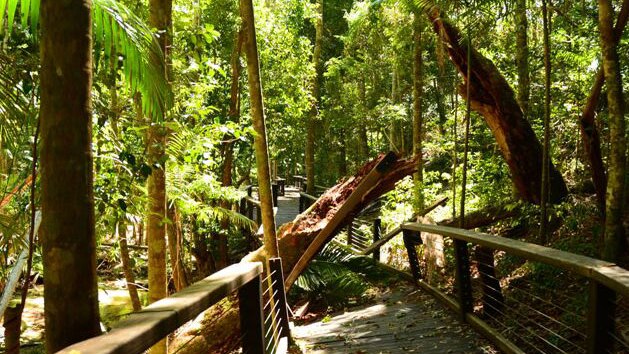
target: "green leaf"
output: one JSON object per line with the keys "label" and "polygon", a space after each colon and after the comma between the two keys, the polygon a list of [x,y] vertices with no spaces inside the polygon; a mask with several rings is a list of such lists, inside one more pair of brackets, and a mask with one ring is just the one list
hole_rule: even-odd
{"label": "green leaf", "polygon": [[0,0],[0,15],[1,13],[0,20],[0,34],[3,34],[4,32],[4,17],[7,4],[7,0]]}
{"label": "green leaf", "polygon": [[17,9],[18,1],[20,0],[9,0],[8,5],[8,15],[7,20],[8,30],[8,34],[12,33],[14,22],[15,14]]}

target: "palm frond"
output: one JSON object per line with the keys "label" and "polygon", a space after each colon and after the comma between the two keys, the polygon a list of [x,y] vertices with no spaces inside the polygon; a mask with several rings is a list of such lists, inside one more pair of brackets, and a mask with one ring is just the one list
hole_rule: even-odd
{"label": "palm frond", "polygon": [[[173,98],[169,83],[167,82],[164,55],[154,35],[149,27],[129,9],[121,3],[115,0],[93,0],[93,38],[96,48],[103,48],[107,57],[114,55],[122,57],[123,73],[132,91],[140,92],[144,98],[142,101],[144,114],[157,121],[163,120],[165,114],[173,105]],[[40,12],[40,0],[0,0],[0,34],[4,27],[4,14],[7,14],[7,35],[13,31],[16,15],[19,7],[20,24],[22,28],[29,28],[33,38],[37,38]]]}
{"label": "palm frond", "polygon": [[[165,113],[173,106],[173,100],[171,90],[166,78],[166,72],[164,55],[154,35],[148,26],[125,6],[116,0],[94,0],[93,13],[94,32],[92,37],[104,48],[106,56],[118,55],[122,57],[124,75],[132,91],[139,91],[143,97],[142,101],[144,114],[158,121],[163,120]],[[40,0],[30,0],[36,3]]]}

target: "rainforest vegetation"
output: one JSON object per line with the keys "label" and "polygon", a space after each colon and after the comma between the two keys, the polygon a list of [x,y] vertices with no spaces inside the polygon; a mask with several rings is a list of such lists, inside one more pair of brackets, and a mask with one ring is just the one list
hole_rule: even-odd
{"label": "rainforest vegetation", "polygon": [[[400,160],[364,204],[377,199],[384,234],[444,197],[448,200],[420,221],[479,230],[627,265],[629,216],[627,122],[629,103],[629,0],[433,0],[0,0],[0,288],[0,316],[19,319],[22,348],[49,353],[98,334],[127,314],[168,296],[242,259],[282,257],[289,272],[305,249],[294,238],[313,237],[321,229],[287,229],[275,224],[272,202],[272,184],[281,179],[291,186],[303,175],[306,194],[317,195],[319,186],[333,187],[393,151]],[[288,301],[318,303],[323,312],[361,299],[378,270],[326,247],[309,269],[299,271]],[[395,239],[383,249],[383,262],[408,269],[402,239]],[[258,192],[260,216],[254,221],[237,208],[252,184]],[[21,341],[5,334],[2,348],[16,354]],[[427,250],[423,255],[432,270],[443,266],[439,256]],[[346,200],[342,188],[353,188],[350,182],[339,187],[339,206]],[[165,353],[168,345],[164,339],[151,352]]]}

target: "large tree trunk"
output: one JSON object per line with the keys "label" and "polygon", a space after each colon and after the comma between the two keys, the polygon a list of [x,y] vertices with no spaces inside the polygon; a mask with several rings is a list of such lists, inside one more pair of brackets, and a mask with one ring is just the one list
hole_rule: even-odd
{"label": "large tree trunk", "polygon": [[[296,217],[294,221],[284,224],[278,232],[279,241],[278,245],[282,258],[284,275],[288,276],[316,236],[324,229],[339,209],[348,199],[354,190],[374,167],[382,160],[382,155],[365,165],[353,176],[328,189],[308,210]],[[223,305],[208,310],[204,321],[206,325],[200,332],[195,332],[194,338],[180,338],[175,345],[182,344],[180,354],[207,352],[218,352],[216,348],[223,347],[223,343],[238,339],[239,334],[237,305],[226,309]],[[394,161],[387,171],[362,199],[362,201],[348,214],[355,215],[371,202],[395,187],[396,182],[413,173],[416,167],[416,162],[413,158]],[[260,248],[245,257],[242,262],[257,261],[264,262],[267,256],[265,248]],[[220,331],[222,338],[217,340],[216,331]],[[340,230],[347,225],[340,224],[336,230]],[[349,216],[346,220],[353,219]],[[219,315],[220,319],[216,320]]]}
{"label": "large tree trunk", "polygon": [[240,9],[245,40],[245,51],[247,59],[247,67],[251,105],[251,114],[256,135],[254,141],[258,180],[258,187],[263,228],[264,232],[264,246],[270,258],[279,256],[276,235],[276,231],[271,186],[270,170],[263,101],[259,62],[256,35],[253,4],[251,0],[240,0]]}
{"label": "large tree trunk", "polygon": [[42,33],[41,46],[41,157],[42,251],[46,285],[44,289],[46,337],[46,351],[51,354],[69,345],[100,334],[96,266],[96,249],[94,217],[91,102],[90,98],[92,79],[91,1],[63,1],[43,0],[41,6]]}
{"label": "large tree trunk", "polygon": [[[605,79],[602,66],[598,71],[587,101],[579,121],[581,134],[585,152],[589,162],[592,175],[592,180],[595,187],[599,209],[604,215],[605,211],[605,195],[607,187],[607,182],[606,169],[602,159],[599,132],[596,125],[595,118],[596,109]],[[629,0],[624,0],[614,30],[615,43],[617,44],[623,32],[629,18]]]}
{"label": "large tree trunk", "polygon": [[626,139],[622,82],[615,35],[613,28],[614,11],[610,0],[599,0],[599,27],[601,42],[603,65],[607,90],[607,98],[609,113],[610,143],[609,176],[606,198],[606,217],[605,222],[604,245],[602,255],[604,259],[614,262],[618,260],[624,244],[624,228],[622,220],[625,201],[624,200],[626,177]]}
{"label": "large tree trunk", "polygon": [[[529,123],[524,119],[522,111],[515,98],[514,92],[492,62],[476,51],[472,49],[471,58],[472,64],[470,101],[473,109],[482,115],[489,126],[508,165],[511,173],[511,177],[522,199],[526,201],[539,204],[541,197],[542,148]],[[465,76],[467,69],[467,49],[461,40],[460,32],[445,19],[437,7],[432,7],[427,13],[432,23],[435,32],[447,45],[448,54],[460,73]],[[551,164],[550,169],[550,190],[549,201],[553,203],[560,202],[568,193],[564,180],[558,171]],[[465,86],[459,91],[466,99]]]}
{"label": "large tree trunk", "polygon": [[320,87],[323,70],[321,63],[321,59],[323,32],[323,0],[317,0],[317,14],[315,20],[315,41],[312,61],[315,68],[315,74],[312,85],[312,95],[314,99],[307,122],[306,142],[305,153],[306,183],[306,192],[314,196],[315,190],[315,140],[317,121],[319,116],[320,94]]}
{"label": "large tree trunk", "polygon": [[[165,150],[167,130],[163,124],[151,122],[148,132],[147,143],[147,157],[149,164],[152,168],[152,172],[148,179],[147,237],[148,253],[148,263],[149,303],[153,303],[167,296],[166,245],[166,209]],[[172,17],[172,0],[149,0],[149,20],[150,26],[160,32],[158,40],[167,62],[168,62],[171,37]],[[153,346],[150,351],[153,354],[167,353],[167,339],[165,338]]]}

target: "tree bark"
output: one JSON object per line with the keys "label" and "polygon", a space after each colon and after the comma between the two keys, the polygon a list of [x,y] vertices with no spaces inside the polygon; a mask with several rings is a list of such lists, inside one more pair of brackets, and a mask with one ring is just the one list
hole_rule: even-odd
{"label": "tree bark", "polygon": [[[541,199],[541,184],[542,152],[541,146],[530,125],[524,118],[522,111],[515,98],[514,92],[492,62],[476,51],[472,49],[471,58],[472,65],[470,98],[472,108],[484,117],[494,136],[511,172],[511,177],[522,199],[526,201],[539,204]],[[426,13],[433,24],[434,31],[441,39],[447,43],[447,51],[452,61],[460,72],[465,75],[467,68],[467,48],[461,43],[459,31],[445,19],[437,7],[433,7]],[[550,189],[549,202],[558,204],[567,194],[567,190],[564,180],[558,171],[551,164],[550,169]],[[467,99],[464,87],[459,92]]]}
{"label": "tree bark", "polygon": [[252,0],[240,0],[240,8],[243,24],[242,24],[245,37],[245,51],[247,59],[247,67],[251,105],[251,112],[254,128],[257,134],[254,139],[258,180],[259,195],[261,207],[261,212],[264,235],[264,246],[270,259],[279,256],[276,234],[276,230],[275,221],[273,213],[273,201],[271,188],[270,171],[262,91],[260,73],[253,6]]}
{"label": "tree bark", "polygon": [[43,0],[41,6],[42,37],[41,42],[41,157],[42,251],[46,285],[44,289],[46,337],[46,351],[51,354],[69,345],[100,334],[96,266],[96,247],[94,218],[91,101],[90,97],[92,80],[91,1],[59,1]]}
{"label": "tree bark", "polygon": [[[161,123],[151,122],[148,132],[147,143],[147,158],[152,170],[147,182],[148,198],[147,234],[148,256],[148,263],[149,303],[153,303],[168,296],[167,291],[166,248],[166,197],[165,164],[166,160],[165,151],[167,128]],[[149,24],[159,32],[158,41],[168,64],[171,38],[172,16],[172,0],[149,0]],[[167,353],[167,339],[165,338],[153,346],[150,350],[151,354]],[[168,81],[168,65],[166,65],[166,76]]]}
{"label": "tree bark", "polygon": [[[596,109],[605,79],[603,69],[601,66],[598,71],[587,101],[579,121],[582,140],[585,152],[589,162],[592,175],[592,179],[596,192],[599,209],[603,215],[605,212],[605,195],[607,187],[607,182],[606,169],[602,159],[599,131],[596,126],[595,117]],[[615,43],[617,44],[623,32],[629,18],[629,0],[624,0],[614,30]]]}
{"label": "tree bark", "polygon": [[527,0],[517,0],[515,10],[516,34],[516,63],[518,75],[518,87],[517,100],[522,110],[523,115],[526,120],[528,117],[529,106],[530,88],[529,59],[528,36],[527,5]]}
{"label": "tree bark", "polygon": [[307,185],[305,190],[309,194],[314,195],[315,189],[315,139],[318,116],[319,116],[320,94],[320,84],[323,71],[321,63],[321,59],[323,32],[323,0],[317,0],[317,16],[315,20],[315,41],[312,61],[315,69],[315,76],[312,85],[312,94],[314,99],[307,122],[306,143],[305,153],[306,181]]}
{"label": "tree bark", "polygon": [[602,255],[604,259],[615,262],[623,252],[624,238],[624,228],[622,220],[625,202],[624,198],[626,178],[626,138],[624,112],[624,102],[622,88],[622,83],[615,34],[613,28],[614,13],[611,0],[599,0],[599,26],[602,54],[604,72],[607,89],[607,98],[609,113],[610,140],[611,146],[609,160],[609,178],[607,186],[604,243]]}

